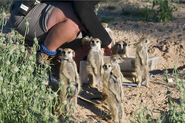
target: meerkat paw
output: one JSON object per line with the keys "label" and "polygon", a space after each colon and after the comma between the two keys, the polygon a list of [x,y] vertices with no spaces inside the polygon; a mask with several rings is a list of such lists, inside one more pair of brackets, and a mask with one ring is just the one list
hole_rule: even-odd
{"label": "meerkat paw", "polygon": [[89,86],[92,88],[96,88],[96,87],[95,83],[93,83]]}
{"label": "meerkat paw", "polygon": [[137,87],[140,88],[141,87],[141,83],[138,83]]}
{"label": "meerkat paw", "polygon": [[148,83],[146,83],[146,87],[149,88],[150,87]]}

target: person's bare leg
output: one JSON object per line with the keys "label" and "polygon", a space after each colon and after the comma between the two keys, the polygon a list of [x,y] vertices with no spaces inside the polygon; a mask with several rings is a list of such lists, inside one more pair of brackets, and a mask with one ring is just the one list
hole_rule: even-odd
{"label": "person's bare leg", "polygon": [[47,21],[47,28],[49,31],[44,42],[45,47],[49,50],[51,51],[55,51],[63,44],[67,42],[69,42],[75,39],[80,30],[78,24],[79,24],[78,20],[76,16],[73,12],[71,5],[67,3],[64,3],[59,6],[59,8],[55,7],[52,11]]}
{"label": "person's bare leg", "polygon": [[80,30],[78,27],[79,26],[72,21],[73,20],[67,19],[63,22],[57,23],[49,32],[47,36],[45,42],[44,40],[44,45],[51,51],[56,51],[57,49],[58,48],[63,44],[67,42],[73,41],[76,37]]}

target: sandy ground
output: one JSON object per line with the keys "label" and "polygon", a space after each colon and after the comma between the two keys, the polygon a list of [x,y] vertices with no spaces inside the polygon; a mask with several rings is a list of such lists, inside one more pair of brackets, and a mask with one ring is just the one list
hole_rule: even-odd
{"label": "sandy ground", "polygon": [[[179,74],[183,77],[185,74],[185,35],[182,33],[185,33],[185,4],[179,4],[178,9],[174,14],[174,19],[168,23],[152,22],[145,22],[135,19],[135,17],[129,17],[124,15],[120,15],[122,8],[129,6],[139,5],[141,8],[145,5],[151,5],[150,3],[134,0],[122,2],[124,1],[111,3],[101,4],[101,8],[104,8],[99,11],[99,16],[113,17],[114,21],[109,22],[109,26],[113,31],[112,37],[115,42],[121,40],[127,40],[128,46],[128,51],[130,56],[134,55],[135,48],[132,44],[138,41],[142,34],[147,34],[148,38],[151,42],[149,46],[149,52],[150,56],[159,56],[160,58],[155,70],[151,71],[154,76],[150,80],[150,87],[146,88],[144,85],[140,88],[132,87],[123,87],[125,95],[124,109],[126,114],[127,122],[131,120],[135,123],[134,116],[136,112],[139,107],[147,107],[153,112],[152,119],[156,119],[162,114],[166,113],[168,110],[168,104],[167,93],[171,92],[172,97],[178,100],[178,93],[174,81],[170,82],[165,82],[165,76],[164,71],[167,69],[172,77],[173,67],[175,66],[179,69]],[[99,108],[95,107],[94,106],[79,99],[77,109],[74,114],[74,121],[77,123],[79,122],[84,123],[107,123],[106,119],[110,117],[106,104]],[[113,10],[107,9],[109,5],[117,7]]]}
{"label": "sandy ground", "polygon": [[[178,92],[175,86],[175,81],[169,82],[165,82],[165,76],[164,72],[167,68],[171,77],[174,66],[177,67],[181,76],[185,75],[185,35],[182,33],[185,33],[185,4],[178,4],[178,10],[174,12],[174,19],[168,23],[152,22],[148,22],[148,23],[134,19],[134,17],[130,17],[122,15],[120,17],[120,9],[127,6],[127,4],[132,5],[139,4],[141,8],[145,5],[150,3],[138,1],[134,1],[128,2],[121,2],[104,4],[100,5],[105,9],[99,11],[99,15],[109,17],[114,17],[114,21],[110,22],[109,26],[113,31],[113,38],[115,42],[121,40],[126,40],[130,44],[128,47],[130,56],[134,55],[135,48],[132,44],[138,41],[142,34],[147,34],[148,38],[151,42],[149,46],[149,52],[150,56],[159,56],[160,58],[155,70],[150,72],[155,75],[150,79],[150,88],[143,86],[141,88],[129,87],[124,86],[125,100],[124,107],[126,115],[128,122],[132,121],[135,122],[134,116],[139,108],[140,107],[148,107],[152,112],[151,116],[154,121],[159,118],[160,114],[165,114],[168,110],[168,105],[167,92],[171,93],[172,97],[178,100]],[[101,123],[108,122],[104,119],[108,116],[109,112],[106,108],[97,108],[92,105],[79,100],[78,110],[75,114],[75,122],[85,122],[94,123],[101,122]],[[109,5],[116,6],[115,10],[106,9]]]}

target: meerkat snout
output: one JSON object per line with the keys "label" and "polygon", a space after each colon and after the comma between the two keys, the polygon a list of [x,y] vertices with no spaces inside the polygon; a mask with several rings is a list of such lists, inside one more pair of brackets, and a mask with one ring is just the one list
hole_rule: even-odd
{"label": "meerkat snout", "polygon": [[106,71],[111,71],[112,69],[112,67],[110,63],[106,63],[103,65],[103,69]]}
{"label": "meerkat snout", "polygon": [[90,46],[94,46],[95,45],[95,41],[93,40],[90,41]]}
{"label": "meerkat snout", "polygon": [[108,67],[105,63],[103,66],[104,70],[107,70],[108,68]]}

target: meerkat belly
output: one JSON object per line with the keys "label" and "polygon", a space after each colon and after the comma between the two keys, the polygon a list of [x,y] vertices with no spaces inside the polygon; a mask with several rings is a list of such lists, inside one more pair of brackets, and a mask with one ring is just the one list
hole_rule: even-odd
{"label": "meerkat belly", "polygon": [[100,55],[100,52],[94,52],[95,60],[95,64],[96,62],[97,67],[101,67],[103,63],[102,62],[102,57],[104,56]]}
{"label": "meerkat belly", "polygon": [[76,73],[75,75],[75,70],[73,64],[72,63],[68,63],[67,65],[68,71],[67,69],[68,74],[72,77],[70,78],[73,82],[77,81],[75,80],[76,76],[75,78]]}

